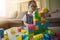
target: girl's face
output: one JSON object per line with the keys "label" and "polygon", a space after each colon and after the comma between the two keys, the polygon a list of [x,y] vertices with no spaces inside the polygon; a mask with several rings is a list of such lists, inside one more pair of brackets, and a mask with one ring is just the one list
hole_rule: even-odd
{"label": "girl's face", "polygon": [[36,10],[37,6],[34,2],[31,2],[30,6],[29,7],[29,11],[33,12],[34,11]]}

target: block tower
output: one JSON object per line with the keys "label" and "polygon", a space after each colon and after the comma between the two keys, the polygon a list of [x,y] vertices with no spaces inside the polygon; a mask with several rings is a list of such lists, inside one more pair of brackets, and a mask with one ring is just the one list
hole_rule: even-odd
{"label": "block tower", "polygon": [[[21,35],[21,40],[50,40],[52,35],[54,35],[54,32],[48,29],[49,23],[48,19],[47,21],[46,19],[46,15],[48,12],[48,10],[44,8],[39,12],[38,10],[37,10],[33,12],[33,24],[27,24],[26,27],[26,32],[25,33]],[[54,37],[53,36],[53,38],[54,38]]]}

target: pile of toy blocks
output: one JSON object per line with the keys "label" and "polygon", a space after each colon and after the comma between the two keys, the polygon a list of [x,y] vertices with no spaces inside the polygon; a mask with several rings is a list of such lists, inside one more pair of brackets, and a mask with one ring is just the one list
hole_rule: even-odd
{"label": "pile of toy blocks", "polygon": [[[50,21],[46,20],[46,15],[48,12],[48,10],[44,8],[43,7],[42,11],[39,11],[37,10],[33,12],[33,24],[28,24],[26,25],[26,29],[23,29],[20,27],[17,29],[20,34],[16,34],[16,40],[60,40],[60,33],[58,32],[56,32],[56,33],[49,29],[48,30],[49,22]],[[8,35],[5,34],[4,38],[5,36],[5,40],[8,40]],[[11,34],[15,34],[15,32],[12,28],[11,30]]]}
{"label": "pile of toy blocks", "polygon": [[55,33],[51,30],[48,29],[49,23],[48,19],[47,21],[46,19],[47,9],[43,8],[42,11],[38,12],[37,10],[33,12],[33,24],[27,24],[26,26],[26,30],[22,32],[24,33],[22,34],[15,39],[18,40],[56,40],[56,38]]}

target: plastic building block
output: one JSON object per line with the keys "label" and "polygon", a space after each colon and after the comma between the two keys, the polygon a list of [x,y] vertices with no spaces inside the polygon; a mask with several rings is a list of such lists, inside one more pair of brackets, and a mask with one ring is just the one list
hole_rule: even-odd
{"label": "plastic building block", "polygon": [[0,38],[3,38],[4,33],[4,29],[2,28],[0,28]]}
{"label": "plastic building block", "polygon": [[21,33],[25,34],[27,31],[23,29],[22,28]]}
{"label": "plastic building block", "polygon": [[43,34],[42,33],[40,34],[39,35],[40,38],[44,38]]}
{"label": "plastic building block", "polygon": [[35,30],[38,30],[38,26],[35,26]]}
{"label": "plastic building block", "polygon": [[38,19],[33,19],[33,22],[38,22]]}
{"label": "plastic building block", "polygon": [[27,37],[23,40],[31,40],[29,39],[31,38]]}
{"label": "plastic building block", "polygon": [[18,30],[17,28],[18,32],[21,32],[21,29],[23,28],[19,27],[18,26]]}
{"label": "plastic building block", "polygon": [[31,38],[33,38],[34,34],[35,33],[33,33],[28,36]]}
{"label": "plastic building block", "polygon": [[48,9],[44,8],[42,8],[42,10],[44,13],[48,13],[49,12]]}
{"label": "plastic building block", "polygon": [[15,34],[15,30],[12,28],[11,27],[10,32],[11,34]]}
{"label": "plastic building block", "polygon": [[55,32],[56,37],[60,37],[60,32]]}
{"label": "plastic building block", "polygon": [[20,36],[18,35],[20,34],[16,34],[16,37]]}
{"label": "plastic building block", "polygon": [[32,24],[28,24],[26,25],[27,29],[28,31],[28,29],[35,30],[35,26]]}
{"label": "plastic building block", "polygon": [[37,10],[33,12],[33,19],[38,19],[38,11]]}
{"label": "plastic building block", "polygon": [[41,38],[39,39],[41,40],[45,40],[47,39]]}
{"label": "plastic building block", "polygon": [[22,35],[20,35],[16,37],[16,40],[22,40]]}
{"label": "plastic building block", "polygon": [[60,40],[60,37],[57,37],[57,40]]}
{"label": "plastic building block", "polygon": [[34,39],[35,40],[39,40],[39,39],[44,37],[43,34],[38,34],[33,37]]}
{"label": "plastic building block", "polygon": [[41,21],[45,21],[46,19],[43,17],[41,17]]}
{"label": "plastic building block", "polygon": [[27,37],[29,36],[25,34],[22,34],[22,38],[23,40]]}
{"label": "plastic building block", "polygon": [[45,39],[46,38],[49,38],[50,37],[49,34],[44,34]]}
{"label": "plastic building block", "polygon": [[9,40],[7,31],[5,35],[4,33],[4,40]]}

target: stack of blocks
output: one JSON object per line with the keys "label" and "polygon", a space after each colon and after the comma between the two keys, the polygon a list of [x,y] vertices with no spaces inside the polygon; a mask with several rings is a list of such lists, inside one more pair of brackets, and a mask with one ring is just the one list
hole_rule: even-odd
{"label": "stack of blocks", "polygon": [[[49,23],[48,19],[47,21],[46,18],[47,9],[43,8],[41,12],[38,12],[37,10],[33,12],[33,24],[27,24],[26,26],[26,30],[24,34],[20,35],[20,37],[18,36],[20,39],[21,40],[55,40],[54,37],[55,39],[55,35],[53,34],[56,34],[52,31],[48,29]],[[21,29],[21,31],[22,31],[22,30]]]}
{"label": "stack of blocks", "polygon": [[[26,25],[26,29],[22,29],[20,26],[17,30],[20,34],[17,34],[16,36],[16,40],[60,40],[60,33],[58,32],[54,33],[52,30],[48,29],[49,23],[48,19],[47,21],[46,19],[46,15],[48,12],[48,10],[44,8],[43,7],[42,11],[39,12],[38,10],[34,11],[33,14],[33,24],[28,24]],[[8,33],[4,34],[4,40],[9,40],[8,35]],[[14,29],[12,28],[10,31],[11,34],[15,34],[16,33]],[[0,38],[2,38],[3,34],[2,35],[3,31],[4,30],[0,30]],[[57,38],[56,39],[56,37],[57,37]]]}

